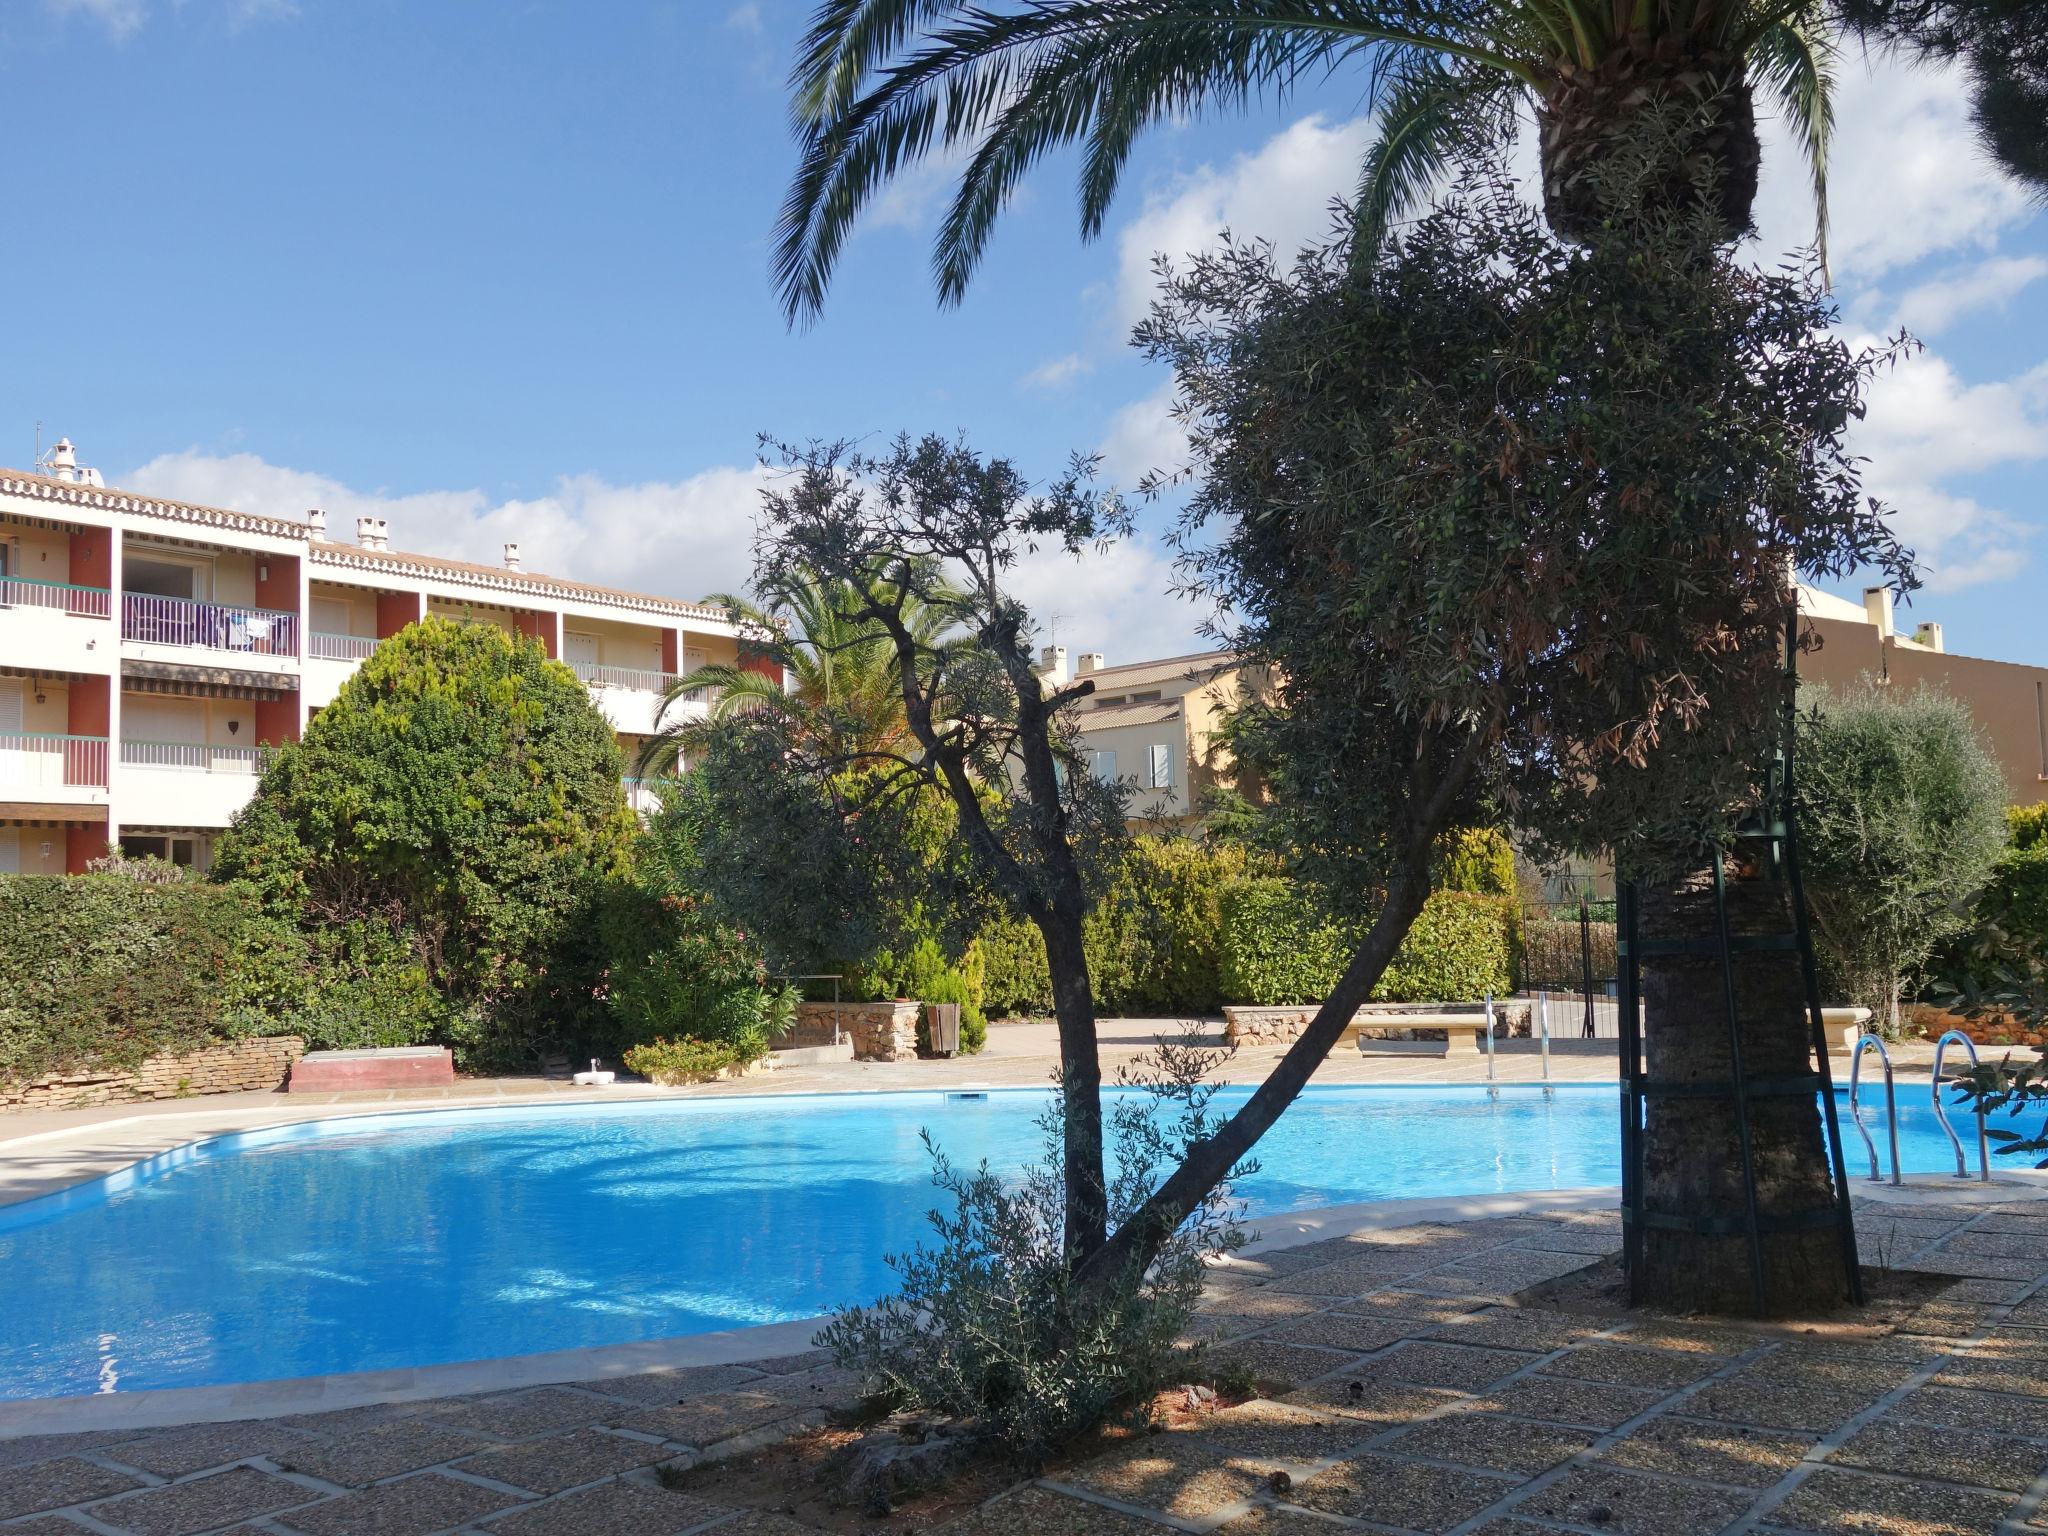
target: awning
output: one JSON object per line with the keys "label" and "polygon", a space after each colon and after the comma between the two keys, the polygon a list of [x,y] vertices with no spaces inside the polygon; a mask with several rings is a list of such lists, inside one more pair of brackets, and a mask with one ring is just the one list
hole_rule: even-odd
{"label": "awning", "polygon": [[298,692],[298,679],[293,675],[246,671],[232,668],[123,658],[121,662],[123,687],[133,691],[174,694],[202,691],[206,696],[265,700],[290,696]]}
{"label": "awning", "polygon": [[79,804],[80,805],[0,801],[0,822],[39,824],[104,824],[107,820],[107,807],[103,805]]}

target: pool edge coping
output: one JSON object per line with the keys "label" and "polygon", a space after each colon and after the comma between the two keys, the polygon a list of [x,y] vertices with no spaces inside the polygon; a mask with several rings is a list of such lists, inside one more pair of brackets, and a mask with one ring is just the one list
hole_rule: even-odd
{"label": "pool edge coping", "polygon": [[[671,1338],[407,1368],[267,1380],[234,1384],[36,1399],[0,1400],[0,1441],[38,1435],[150,1429],[320,1413],[350,1408],[569,1384],[585,1385],[656,1370],[750,1363],[807,1353],[828,1316],[821,1316]],[[1350,1203],[1290,1212],[1253,1224],[1260,1235],[1220,1267],[1282,1249],[1388,1227],[1608,1208],[1619,1203],[1618,1185],[1561,1190],[1420,1197]],[[2048,1200],[2048,1171],[2008,1170],[1987,1185],[1971,1180],[1967,1189],[1929,1175],[1901,1187],[1855,1181],[1866,1198],[1901,1204],[2005,1203],[2016,1198]]]}

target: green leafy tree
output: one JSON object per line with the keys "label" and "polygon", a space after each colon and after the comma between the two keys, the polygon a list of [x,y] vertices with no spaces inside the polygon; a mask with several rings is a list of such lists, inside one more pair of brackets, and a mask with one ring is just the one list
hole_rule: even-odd
{"label": "green leafy tree", "polygon": [[1079,199],[1083,234],[1099,234],[1136,137],[1153,124],[1243,105],[1343,69],[1355,71],[1378,128],[1359,175],[1357,241],[1369,251],[1470,142],[1510,134],[1518,110],[1535,110],[1546,205],[1555,230],[1571,239],[1592,237],[1605,221],[1597,190],[1615,153],[1638,154],[1649,124],[1660,155],[1649,175],[1669,203],[1707,201],[1720,239],[1747,231],[1761,163],[1752,81],[1760,81],[1789,120],[1812,177],[1823,248],[1832,60],[1821,0],[1652,0],[1626,5],[1580,0],[1485,0],[1454,6],[1431,0],[1067,0],[1005,5],[966,0],[824,0],[798,52],[792,89],[803,154],[783,211],[774,272],[791,318],[819,310],[837,257],[860,214],[893,177],[934,155],[963,163],[958,186],[936,235],[932,264],[943,302],[958,302],[1022,176],[1047,155],[1070,144],[1082,147]]}
{"label": "green leafy tree", "polygon": [[368,922],[398,934],[450,1010],[447,1035],[469,1065],[503,1068],[528,1065],[541,1045],[578,1043],[603,1021],[596,995],[602,961],[594,930],[594,905],[606,883],[621,874],[636,825],[621,790],[622,759],[611,729],[567,666],[548,660],[538,643],[497,629],[428,617],[379,646],[307,728],[303,739],[280,749],[216,854],[215,875],[256,883],[275,910],[312,930]]}
{"label": "green leafy tree", "polygon": [[[637,759],[641,773],[673,773],[684,759],[695,720],[677,710],[681,703],[709,693],[708,718],[717,721],[774,701],[800,708],[829,751],[843,753],[882,749],[905,738],[905,728],[895,652],[884,634],[847,617],[870,603],[889,578],[879,571],[854,579],[827,579],[812,571],[794,571],[779,587],[756,594],[758,599],[718,593],[707,601],[724,606],[747,638],[742,662],[707,664],[675,680],[666,690],[654,734],[645,741]],[[935,646],[949,621],[941,608],[917,602],[906,610],[922,644]]]}
{"label": "green leafy tree", "polygon": [[1896,1035],[1900,993],[1940,949],[1967,930],[1969,906],[2005,845],[2004,776],[1965,703],[1925,687],[1909,694],[1867,683],[1840,694],[1816,686],[1803,699],[1810,707],[1800,726],[1796,782],[1801,861],[1817,944],[1830,975]]}
{"label": "green leafy tree", "polygon": [[[1788,698],[1781,647],[1796,601],[1787,568],[1829,575],[1872,566],[1908,582],[1908,562],[1863,491],[1843,437],[1884,354],[1856,355],[1832,336],[1828,304],[1796,274],[1756,274],[1721,257],[1716,224],[1637,204],[1627,240],[1561,246],[1498,176],[1471,184],[1361,269],[1346,237],[1283,272],[1268,249],[1232,245],[1179,275],[1140,336],[1151,355],[1174,366],[1197,478],[1187,532],[1197,575],[1233,619],[1225,640],[1278,680],[1278,697],[1238,722],[1237,747],[1271,784],[1278,835],[1298,875],[1371,920],[1328,998],[1264,1086],[1158,1192],[1160,1221],[1252,1145],[1285,1107],[1380,980],[1428,895],[1434,853],[1446,833],[1514,821],[1539,861],[1608,848],[1640,874],[1645,934],[1691,937],[1712,921],[1712,887],[1696,872],[1709,849],[1735,846]],[[1848,1283],[1833,1235],[1793,1229],[1801,1215],[1832,1206],[1817,1105],[1807,1096],[1753,1105],[1763,1210],[1789,1219],[1765,1241],[1774,1307],[1838,1304]],[[1718,1218],[1744,1209],[1730,1105],[1704,1094],[1662,1104],[1650,1127],[1645,1203],[1653,1211]],[[1659,969],[1644,1017],[1660,1079],[1707,1084],[1731,1077],[1716,963],[1687,953]],[[1638,1282],[1673,1305],[1748,1309],[1749,1269],[1743,1240],[1662,1228],[1649,1234]],[[1737,959],[1747,1069],[1766,1075],[1810,1071],[1800,974],[1782,953]],[[1767,931],[1789,927],[1788,892],[1760,873],[1732,888],[1736,922]]]}

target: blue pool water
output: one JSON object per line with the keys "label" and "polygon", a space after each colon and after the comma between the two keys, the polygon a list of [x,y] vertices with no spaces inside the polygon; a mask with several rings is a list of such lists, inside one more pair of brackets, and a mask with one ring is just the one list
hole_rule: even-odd
{"label": "blue pool water", "polygon": [[[671,1336],[811,1316],[888,1290],[883,1255],[922,1240],[933,1191],[918,1131],[926,1126],[955,1160],[1016,1170],[1036,1155],[1042,1092],[1018,1090],[963,1100],[936,1093],[746,1098],[412,1113],[314,1123],[222,1138],[76,1189],[0,1211],[0,1398],[170,1387],[448,1362]],[[1370,1199],[1607,1185],[1619,1181],[1613,1086],[1534,1088],[1310,1088],[1259,1146],[1260,1171],[1238,1188],[1255,1215]],[[1901,1105],[1901,1149],[1908,1172],[1953,1171],[1952,1157],[1924,1104]]]}

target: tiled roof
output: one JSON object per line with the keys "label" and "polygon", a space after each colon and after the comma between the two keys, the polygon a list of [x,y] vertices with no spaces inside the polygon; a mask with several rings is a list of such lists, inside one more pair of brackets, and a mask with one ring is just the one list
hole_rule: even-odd
{"label": "tiled roof", "polygon": [[0,493],[111,512],[123,512],[154,516],[221,529],[287,538],[306,538],[306,525],[302,522],[145,496],[135,493],[65,481],[9,469],[0,469]]}
{"label": "tiled roof", "polygon": [[1220,669],[1226,669],[1235,663],[1235,655],[1226,651],[1213,651],[1105,667],[1084,675],[1096,683],[1098,693],[1116,693],[1156,683],[1179,682],[1206,682]]}
{"label": "tiled roof", "polygon": [[730,620],[724,608],[602,586],[550,575],[402,551],[368,549],[360,545],[310,540],[311,564],[399,574],[420,573],[461,580],[467,584],[531,596],[554,596],[719,621]]}
{"label": "tiled roof", "polygon": [[1180,718],[1183,707],[1178,699],[1172,699],[1094,708],[1084,707],[1075,713],[1075,726],[1082,731],[1153,724]]}

